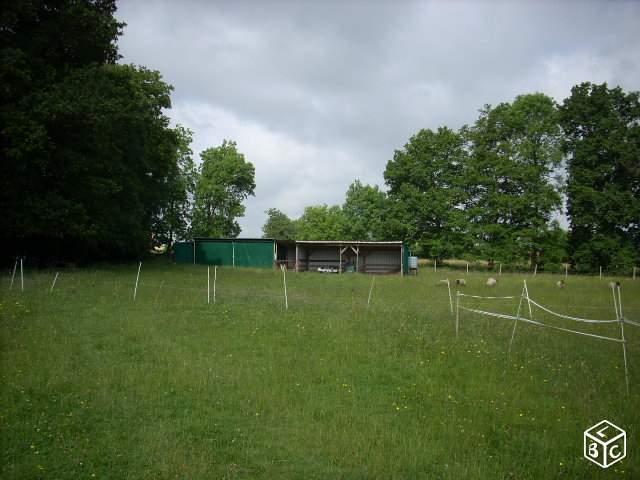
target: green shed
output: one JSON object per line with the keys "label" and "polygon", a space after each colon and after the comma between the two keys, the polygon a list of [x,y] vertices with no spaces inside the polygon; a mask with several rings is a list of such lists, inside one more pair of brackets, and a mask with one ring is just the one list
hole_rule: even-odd
{"label": "green shed", "polygon": [[191,257],[187,259],[187,253],[180,252],[180,257],[176,248],[176,263],[190,263],[210,265],[264,268],[271,268],[274,264],[275,241],[271,239],[228,239],[206,238],[201,237],[194,239],[191,243]]}
{"label": "green shed", "polygon": [[174,259],[176,263],[194,263],[194,242],[178,242],[174,244]]}
{"label": "green shed", "polygon": [[275,244],[273,240],[265,240],[257,239],[253,240],[245,239],[239,239],[234,242],[235,250],[235,266],[248,267],[269,268],[273,267],[274,263]]}

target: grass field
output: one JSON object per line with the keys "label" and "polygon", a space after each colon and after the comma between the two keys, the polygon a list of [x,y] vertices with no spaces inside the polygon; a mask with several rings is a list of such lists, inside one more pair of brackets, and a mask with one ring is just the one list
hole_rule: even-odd
{"label": "grass field", "polygon": [[[49,294],[53,272],[27,273],[22,294],[18,278],[11,292],[6,273],[0,283],[1,387],[0,396],[1,478],[99,478],[259,478],[426,478],[465,479],[640,478],[640,327],[625,326],[630,374],[630,395],[626,394],[621,344],[523,324],[518,326],[510,357],[507,352],[513,322],[461,312],[458,340],[446,288],[437,281],[460,273],[422,271],[418,277],[376,276],[370,306],[366,307],[372,276],[287,273],[289,310],[284,309],[281,272],[218,269],[216,304],[206,305],[206,266],[143,265],[135,304],[132,297],[137,265],[64,271]],[[559,276],[526,277],[531,297],[557,311],[584,318],[615,318],[608,280],[572,276],[563,291],[554,286]],[[628,431],[628,457],[606,471],[582,458],[583,430],[606,418]],[[502,275],[495,290],[484,286],[485,275],[469,274],[464,292],[485,295],[520,295],[524,275]],[[626,279],[622,286],[625,316],[640,321],[640,280]],[[620,326],[578,324],[535,313],[535,318],[559,326],[618,337]],[[514,314],[518,300],[465,300],[466,305]]]}

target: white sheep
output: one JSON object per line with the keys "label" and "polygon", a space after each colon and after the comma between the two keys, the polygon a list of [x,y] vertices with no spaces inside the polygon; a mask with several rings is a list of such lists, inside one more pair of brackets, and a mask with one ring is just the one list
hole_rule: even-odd
{"label": "white sheep", "polygon": [[462,286],[466,286],[466,280],[464,279],[456,279],[456,285]]}
{"label": "white sheep", "polygon": [[565,287],[565,281],[561,279],[562,280],[560,280],[556,282],[556,286],[561,289]]}
{"label": "white sheep", "polygon": [[487,279],[486,284],[487,286],[492,287],[496,286],[497,285],[497,281],[495,278],[491,277]]}

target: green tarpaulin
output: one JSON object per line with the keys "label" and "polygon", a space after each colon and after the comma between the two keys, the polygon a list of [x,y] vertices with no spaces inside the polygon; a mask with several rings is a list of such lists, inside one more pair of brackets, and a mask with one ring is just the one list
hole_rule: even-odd
{"label": "green tarpaulin", "polygon": [[[274,241],[267,239],[217,239],[197,238],[192,242],[180,242],[175,244],[175,262],[180,263],[192,263],[210,265],[264,268],[271,268],[274,263]],[[193,250],[195,244],[195,256]]]}

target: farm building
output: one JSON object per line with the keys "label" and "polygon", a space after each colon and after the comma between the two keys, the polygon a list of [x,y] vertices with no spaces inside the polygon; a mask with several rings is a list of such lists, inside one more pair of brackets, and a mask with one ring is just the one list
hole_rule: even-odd
{"label": "farm building", "polygon": [[401,241],[383,242],[349,241],[296,241],[292,253],[287,252],[287,266],[298,271],[336,270],[340,272],[386,273],[405,273],[408,269],[408,250]]}
{"label": "farm building", "polygon": [[288,269],[298,271],[350,272],[371,273],[407,273],[409,252],[402,241],[372,242],[368,241],[306,241],[259,239],[230,239],[196,238],[190,242],[180,242],[175,244],[175,259],[177,263],[186,263],[246,267],[270,268],[284,264]]}
{"label": "farm building", "polygon": [[180,242],[175,244],[175,262],[180,263],[188,263],[226,266],[272,268],[274,264],[275,248],[274,239],[227,239],[205,238],[195,238],[190,242]]}

